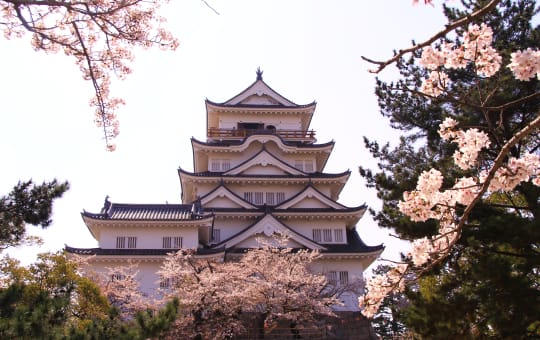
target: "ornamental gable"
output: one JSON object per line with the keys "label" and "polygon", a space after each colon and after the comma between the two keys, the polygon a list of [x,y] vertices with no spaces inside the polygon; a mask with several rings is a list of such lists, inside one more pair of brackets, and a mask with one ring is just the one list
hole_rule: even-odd
{"label": "ornamental gable", "polygon": [[345,209],[346,207],[334,201],[330,198],[311,186],[309,186],[301,192],[295,196],[276,207],[278,209],[305,208],[330,208],[340,210]]}
{"label": "ornamental gable", "polygon": [[251,226],[234,236],[222,242],[219,246],[224,246],[227,248],[238,248],[244,241],[249,243],[249,240],[255,238],[262,236],[266,237],[281,236],[287,236],[291,242],[297,242],[302,248],[317,249],[322,250],[326,248],[317,243],[296,232],[281,222],[271,215],[266,215]]}
{"label": "ornamental gable", "polygon": [[250,204],[236,195],[225,187],[221,186],[215,190],[209,193],[200,199],[202,205],[206,208],[237,208],[254,209],[254,206]]}
{"label": "ornamental gable", "polygon": [[228,171],[223,174],[226,175],[247,175],[251,174],[262,175],[303,175],[305,173],[293,167],[279,159],[265,149],[250,159]]}

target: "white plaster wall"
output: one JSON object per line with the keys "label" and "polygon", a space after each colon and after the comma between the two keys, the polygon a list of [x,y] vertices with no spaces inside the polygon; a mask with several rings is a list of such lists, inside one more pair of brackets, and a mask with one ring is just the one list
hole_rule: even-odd
{"label": "white plaster wall", "polygon": [[163,247],[162,237],[167,236],[179,236],[183,237],[183,248],[196,248],[198,245],[198,228],[190,226],[190,227],[179,226],[175,227],[159,227],[137,226],[113,227],[105,229],[101,232],[101,239],[99,243],[100,247],[104,249],[116,249],[116,237],[118,236],[137,237],[137,249],[159,249]]}
{"label": "white plaster wall", "polygon": [[[364,269],[362,265],[361,261],[353,259],[343,259],[335,260],[321,259],[312,264],[312,271],[320,273],[326,273],[330,271],[348,271],[348,275],[349,283],[358,285],[357,288],[361,288],[363,284],[363,273]],[[344,305],[335,307],[336,310],[347,311],[359,311],[358,302],[358,295],[353,292],[347,292],[340,297]]]}
{"label": "white plaster wall", "polygon": [[[138,272],[136,276],[137,281],[139,281],[139,289],[145,294],[152,296],[156,291],[159,286],[159,277],[157,272],[161,266],[162,262],[158,261],[154,262],[145,262],[137,261],[136,257],[133,258],[133,263],[137,264],[136,268]],[[109,272],[108,268],[113,268],[127,265],[127,261],[116,261],[114,262],[94,262],[89,265],[90,270],[98,274],[107,276]]]}
{"label": "white plaster wall", "polygon": [[214,229],[220,229],[221,242],[222,241],[229,238],[243,230],[254,223],[256,219],[225,219],[216,217],[214,224]]}

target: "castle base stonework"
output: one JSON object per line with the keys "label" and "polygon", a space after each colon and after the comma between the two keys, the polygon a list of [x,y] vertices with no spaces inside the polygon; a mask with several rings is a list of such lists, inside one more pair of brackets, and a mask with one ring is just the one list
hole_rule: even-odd
{"label": "castle base stonework", "polygon": [[282,322],[272,329],[266,329],[263,335],[260,328],[257,328],[257,322],[253,322],[253,326],[245,334],[233,338],[236,340],[242,340],[269,339],[274,340],[297,339],[308,339],[313,340],[320,339],[343,340],[370,340],[379,339],[369,321],[359,312],[336,312],[338,318],[326,318],[320,321],[320,326],[316,328],[302,329],[291,327],[291,323]]}

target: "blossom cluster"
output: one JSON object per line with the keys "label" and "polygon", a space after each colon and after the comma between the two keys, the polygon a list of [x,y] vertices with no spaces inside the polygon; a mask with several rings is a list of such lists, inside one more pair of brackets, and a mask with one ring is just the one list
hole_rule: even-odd
{"label": "blossom cluster", "polygon": [[540,78],[540,51],[528,48],[524,51],[516,51],[511,54],[511,63],[507,66],[518,80],[527,81],[535,77]]}
{"label": "blossom cluster", "polygon": [[[438,49],[428,46],[423,49],[420,61],[420,65],[431,71],[428,78],[424,80],[421,86],[421,92],[430,96],[436,97],[442,94],[449,83],[449,78],[443,69],[457,69],[464,68],[471,63],[474,64],[477,75],[484,77],[492,77],[500,68],[503,59],[496,50],[491,46],[492,42],[493,32],[490,27],[483,23],[480,25],[472,24],[464,34],[463,42],[460,46],[453,43],[443,43]],[[540,50],[528,48],[524,50],[511,53],[511,62],[507,66],[518,80],[527,81],[535,77],[540,78]]]}
{"label": "blossom cluster", "polygon": [[403,277],[408,267],[406,264],[399,264],[399,265],[391,269],[384,275],[378,275],[371,278],[366,281],[366,289],[368,290],[369,294],[359,297],[359,305],[362,310],[362,312],[366,317],[371,318],[376,314],[383,299],[392,291],[402,291],[405,287],[404,281]]}
{"label": "blossom cluster", "polygon": [[449,82],[447,74],[443,71],[443,67],[447,69],[457,69],[464,68],[470,63],[474,63],[476,69],[476,73],[480,76],[489,77],[495,74],[499,69],[501,65],[502,59],[495,49],[491,46],[493,34],[492,29],[485,24],[477,25],[472,23],[465,33],[463,39],[463,43],[459,46],[453,43],[443,43],[440,47],[436,49],[430,46],[423,49],[420,62],[420,65],[431,71],[428,78],[424,80],[421,86],[421,92],[427,95],[437,97],[443,92]]}

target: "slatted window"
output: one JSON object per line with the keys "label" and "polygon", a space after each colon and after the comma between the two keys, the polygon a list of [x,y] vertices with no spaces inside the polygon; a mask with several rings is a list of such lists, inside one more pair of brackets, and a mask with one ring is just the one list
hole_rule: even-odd
{"label": "slatted window", "polygon": [[295,169],[296,167],[297,169],[305,172],[308,173],[314,172],[314,164],[313,160],[295,160],[294,165]]}
{"label": "slatted window", "polygon": [[229,170],[231,166],[230,159],[212,159],[211,162],[210,166],[210,170],[214,172],[220,172]]}
{"label": "slatted window", "polygon": [[331,271],[327,273],[327,275],[328,283],[333,286],[344,286],[348,285],[349,281],[348,276],[348,271]]}
{"label": "slatted window", "polygon": [[332,241],[332,229],[323,229],[323,241],[327,243],[333,242]]}
{"label": "slatted window", "polygon": [[284,201],[285,201],[285,192],[244,192],[244,199],[249,202],[256,205],[261,205],[266,204],[272,206],[274,206]]}
{"label": "slatted window", "polygon": [[127,237],[127,248],[136,248],[137,246],[137,237]]}
{"label": "slatted window", "polygon": [[348,285],[348,272],[346,271],[340,271],[339,274],[339,284],[343,286]]}
{"label": "slatted window", "polygon": [[269,205],[275,205],[275,193],[271,192],[266,192],[266,204]]}
{"label": "slatted window", "polygon": [[136,248],[137,246],[137,237],[136,237],[117,236],[119,237],[116,237],[116,248],[118,249],[131,248]]}
{"label": "slatted window", "polygon": [[254,202],[252,202],[256,205],[263,205],[264,203],[264,197],[263,192],[254,192]]}
{"label": "slatted window", "polygon": [[162,238],[162,244],[164,249],[177,249],[182,248],[183,238],[178,236],[173,237],[169,236],[167,236]]}
{"label": "slatted window", "polygon": [[169,278],[161,278],[160,282],[159,284],[160,288],[169,288],[171,285],[171,279]]}
{"label": "slatted window", "polygon": [[122,274],[118,273],[115,273],[111,275],[111,281],[121,281],[126,279],[126,276]]}
{"label": "slatted window", "polygon": [[320,229],[316,228],[318,229],[313,229],[313,239],[315,242],[328,243],[344,243],[345,239],[344,238],[344,233],[342,229],[334,229],[326,228]]}
{"label": "slatted window", "polygon": [[336,286],[338,281],[337,280],[337,272],[335,271],[331,271],[327,273],[328,283],[333,286]]}
{"label": "slatted window", "polygon": [[304,164],[304,172],[310,173],[314,172],[313,162],[311,161],[305,161]]}
{"label": "slatted window", "polygon": [[124,237],[117,237],[116,240],[116,247],[117,249],[121,249],[125,248],[126,238]]}
{"label": "slatted window", "polygon": [[213,229],[212,234],[212,240],[217,243],[221,241],[220,232],[222,230],[218,229]]}
{"label": "slatted window", "polygon": [[339,243],[343,242],[344,241],[343,234],[343,230],[341,229],[335,229],[334,232],[334,242]]}
{"label": "slatted window", "polygon": [[313,240],[316,242],[321,242],[322,238],[321,237],[321,229],[313,229]]}

